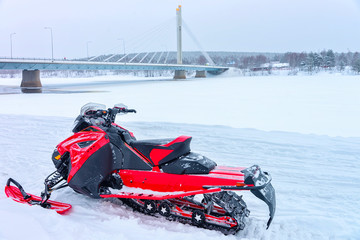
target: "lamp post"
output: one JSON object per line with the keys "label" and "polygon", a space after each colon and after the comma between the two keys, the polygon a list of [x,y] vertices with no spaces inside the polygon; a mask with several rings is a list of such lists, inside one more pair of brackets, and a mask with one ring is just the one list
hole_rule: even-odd
{"label": "lamp post", "polygon": [[52,56],[52,61],[54,61],[53,50],[53,35],[52,28],[50,27],[46,27],[43,29],[49,29],[51,34],[51,42]]}
{"label": "lamp post", "polygon": [[16,34],[15,32],[13,33],[11,33],[10,36],[10,44],[11,56],[11,60],[13,58],[12,51],[12,36]]}
{"label": "lamp post", "polygon": [[87,45],[86,43],[87,47],[87,57],[89,61],[89,43],[91,43],[91,41],[87,41]]}
{"label": "lamp post", "polygon": [[123,42],[123,50],[125,56],[125,40],[123,38],[119,38],[118,40],[122,40]]}

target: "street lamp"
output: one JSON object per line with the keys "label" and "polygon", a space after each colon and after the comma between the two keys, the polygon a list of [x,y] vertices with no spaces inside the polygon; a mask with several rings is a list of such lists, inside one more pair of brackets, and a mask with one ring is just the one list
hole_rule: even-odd
{"label": "street lamp", "polygon": [[13,58],[12,51],[12,36],[16,34],[15,32],[13,33],[11,33],[10,36],[10,41],[11,55],[11,60]]}
{"label": "street lamp", "polygon": [[124,56],[125,54],[125,40],[123,38],[119,38],[118,40],[122,40],[123,42],[123,46]]}
{"label": "street lamp", "polygon": [[89,43],[91,43],[91,41],[87,41],[87,45],[86,43],[87,47],[87,57],[89,60]]}
{"label": "street lamp", "polygon": [[52,28],[50,27],[46,27],[43,29],[49,29],[51,34],[51,41],[52,55],[52,61],[54,61],[53,50],[53,35]]}

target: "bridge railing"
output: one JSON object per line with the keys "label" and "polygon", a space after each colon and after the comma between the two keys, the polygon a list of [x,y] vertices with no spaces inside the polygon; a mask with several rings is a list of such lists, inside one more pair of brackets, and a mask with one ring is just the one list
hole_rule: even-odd
{"label": "bridge railing", "polygon": [[34,60],[51,61],[73,61],[73,59],[61,58],[54,59],[48,58],[38,58],[30,57],[32,58],[18,57],[11,57],[13,58],[6,56],[0,56],[0,59],[18,60]]}

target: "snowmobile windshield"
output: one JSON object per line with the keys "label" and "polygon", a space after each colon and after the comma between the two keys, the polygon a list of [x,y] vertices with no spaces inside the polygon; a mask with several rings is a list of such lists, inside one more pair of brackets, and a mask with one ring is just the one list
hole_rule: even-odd
{"label": "snowmobile windshield", "polygon": [[91,114],[99,110],[105,110],[106,108],[107,107],[103,104],[93,103],[88,103],[86,104],[81,108],[80,113],[81,116],[84,116],[93,115]]}
{"label": "snowmobile windshield", "polygon": [[73,124],[73,130],[71,131],[75,133],[80,131],[90,126],[91,126],[90,120],[86,118],[85,118],[81,115],[79,115],[76,119]]}

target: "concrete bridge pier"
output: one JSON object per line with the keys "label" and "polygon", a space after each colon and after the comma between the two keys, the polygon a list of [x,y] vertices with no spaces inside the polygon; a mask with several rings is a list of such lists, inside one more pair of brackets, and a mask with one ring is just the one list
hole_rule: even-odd
{"label": "concrete bridge pier", "polygon": [[185,70],[175,70],[174,80],[175,79],[186,79],[186,74]]}
{"label": "concrete bridge pier", "polygon": [[196,78],[206,78],[206,71],[204,70],[202,71],[196,71],[195,79]]}
{"label": "concrete bridge pier", "polygon": [[41,93],[42,91],[42,85],[40,79],[40,71],[38,70],[24,70],[23,69],[22,74],[21,91],[24,93]]}

